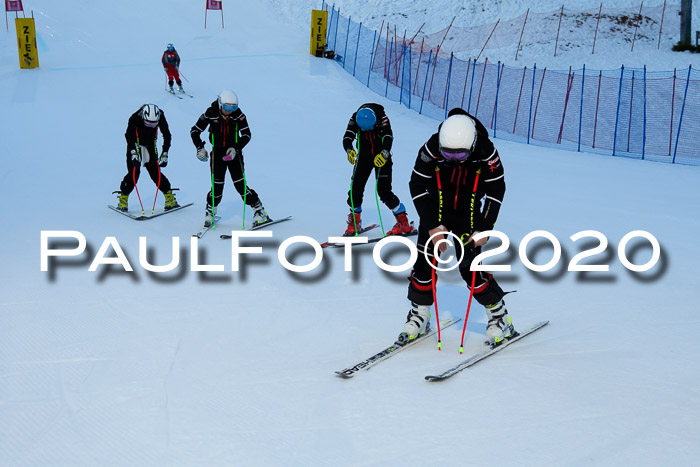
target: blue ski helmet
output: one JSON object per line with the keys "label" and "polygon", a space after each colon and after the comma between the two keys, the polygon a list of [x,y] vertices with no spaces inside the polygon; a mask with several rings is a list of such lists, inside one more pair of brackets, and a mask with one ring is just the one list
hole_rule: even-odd
{"label": "blue ski helmet", "polygon": [[369,108],[365,107],[357,111],[355,119],[357,124],[362,131],[369,131],[373,129],[376,123],[376,116],[373,110]]}

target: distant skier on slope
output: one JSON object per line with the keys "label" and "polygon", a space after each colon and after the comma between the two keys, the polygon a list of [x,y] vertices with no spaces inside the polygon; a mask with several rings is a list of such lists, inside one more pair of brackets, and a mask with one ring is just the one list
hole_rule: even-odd
{"label": "distant skier on slope", "polygon": [[[505,191],[504,170],[498,153],[488,136],[488,132],[480,121],[460,108],[454,108],[441,124],[438,133],[433,134],[419,151],[409,185],[420,222],[417,244],[419,254],[412,271],[407,295],[412,305],[403,330],[399,336],[399,342],[407,343],[425,332],[429,326],[430,308],[434,301],[432,291],[432,276],[433,244],[428,248],[429,260],[423,253],[427,240],[434,234],[439,234],[432,240],[434,244],[446,236],[440,232],[452,232],[462,241],[455,244],[457,259],[465,252],[458,271],[470,288],[472,283],[471,264],[489,238],[474,242],[471,237],[478,232],[492,230],[497,219]],[[516,333],[502,298],[505,294],[491,274],[484,272],[475,272],[473,297],[486,308],[488,319],[486,337],[492,345]],[[439,249],[443,252],[447,246],[443,243]]]}
{"label": "distant skier on slope", "polygon": [[223,90],[215,101],[205,111],[191,129],[191,138],[197,150],[196,157],[202,161],[208,161],[208,154],[200,135],[209,126],[209,140],[212,144],[210,170],[214,178],[214,193],[209,191],[206,198],[205,227],[212,226],[214,214],[214,206],[218,207],[222,199],[226,173],[228,171],[239,194],[254,211],[253,220],[253,225],[259,225],[270,221],[257,193],[246,183],[244,167],[243,149],[251,139],[251,133],[245,114],[239,109],[237,96],[233,91]]}
{"label": "distant skier on slope", "polygon": [[169,88],[170,92],[174,92],[173,85],[173,79],[177,83],[180,92],[185,93],[180,77],[179,68],[181,60],[179,55],[172,43],[169,43],[162,56],[162,64],[167,75]]}
{"label": "distant skier on slope", "polygon": [[[347,228],[344,235],[349,236],[361,231],[361,215],[364,190],[369,177],[373,170],[378,181],[377,188],[378,195],[381,200],[392,212],[396,218],[396,225],[386,234],[393,235],[409,233],[414,229],[408,221],[405,207],[392,190],[392,170],[393,164],[391,150],[393,139],[393,135],[389,119],[381,105],[374,103],[365,103],[351,116],[342,143],[347,154],[348,160],[354,167],[347,203],[350,208],[350,213],[347,219]],[[358,147],[356,152],[353,142]]]}
{"label": "distant skier on slope", "polygon": [[[161,167],[166,168],[168,161],[168,151],[171,145],[171,135],[167,121],[163,112],[155,104],[145,104],[130,116],[125,136],[127,142],[126,161],[128,171],[121,183],[117,209],[125,212],[128,211],[128,198],[139,178],[141,165],[145,167],[154,183],[159,184],[159,190],[165,194],[165,210],[170,210],[179,206],[171,189],[171,185],[167,177],[160,171]],[[158,157],[157,144],[158,127],[162,130],[163,142],[161,153]]]}

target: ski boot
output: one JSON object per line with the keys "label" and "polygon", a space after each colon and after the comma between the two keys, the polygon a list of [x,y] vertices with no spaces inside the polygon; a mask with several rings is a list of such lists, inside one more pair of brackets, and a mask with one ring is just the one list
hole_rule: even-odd
{"label": "ski boot", "polygon": [[213,213],[213,209],[211,205],[207,205],[205,213],[205,216],[204,227],[212,227],[214,218]]}
{"label": "ski boot", "polygon": [[430,329],[430,306],[412,304],[412,308],[408,313],[406,322],[403,330],[398,337],[397,342],[400,345],[406,345],[421,335],[429,331]]}
{"label": "ski boot", "polygon": [[253,206],[254,210],[253,219],[253,227],[261,225],[271,221],[271,219],[268,215],[263,206],[261,202],[258,202],[255,206]]}
{"label": "ski boot", "polygon": [[117,208],[119,211],[126,212],[128,211],[128,199],[129,195],[124,194],[120,193],[118,196],[118,203]]}
{"label": "ski boot", "polygon": [[395,215],[396,219],[396,223],[392,229],[387,232],[387,235],[399,235],[406,234],[412,232],[414,228],[408,221],[406,211]]}
{"label": "ski boot", "polygon": [[180,207],[175,198],[175,194],[170,190],[164,194],[165,198],[165,202],[164,209],[166,211],[170,210],[174,208]]}
{"label": "ski boot", "polygon": [[185,93],[185,91],[181,83],[180,85],[179,83],[178,88],[179,92],[181,93]]}
{"label": "ski boot", "polygon": [[352,236],[362,231],[361,222],[361,211],[355,211],[348,214],[347,221],[347,227],[345,232],[342,236]]}
{"label": "ski boot", "polygon": [[508,314],[504,301],[502,299],[495,304],[485,307],[488,319],[486,334],[487,339],[486,343],[494,347],[500,345],[504,340],[518,335],[512,323],[512,319]]}

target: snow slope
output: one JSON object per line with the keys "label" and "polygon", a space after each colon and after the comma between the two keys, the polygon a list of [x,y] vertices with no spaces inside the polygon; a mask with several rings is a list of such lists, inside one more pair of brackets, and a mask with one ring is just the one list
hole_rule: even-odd
{"label": "snow slope", "polygon": [[[13,31],[0,38],[1,179],[0,360],[0,466],[174,465],[433,465],[450,462],[487,466],[504,457],[516,465],[644,465],[691,464],[698,458],[700,378],[694,370],[700,347],[689,331],[696,322],[699,211],[698,168],[566,152],[496,140],[507,171],[508,191],[497,228],[507,234],[513,246],[500,260],[512,265],[511,273],[496,273],[505,290],[519,290],[507,300],[516,327],[549,318],[550,326],[484,363],[440,384],[424,383],[423,376],[456,363],[461,329],[455,325],[443,334],[443,352],[427,341],[352,379],[336,380],[333,373],[389,345],[400,331],[407,309],[405,272],[384,274],[374,263],[369,249],[358,249],[352,272],[345,272],[342,251],[324,251],[322,266],[309,273],[291,274],[278,263],[277,250],[283,240],[297,234],[322,240],[343,230],[350,170],[340,144],[348,117],[364,101],[383,103],[395,127],[394,184],[398,196],[410,207],[407,183],[417,150],[436,128],[438,123],[376,96],[331,61],[308,56],[308,31],[294,19],[301,2],[224,2],[225,30],[213,12],[204,30],[202,5],[182,0],[110,3],[33,1],[42,68],[18,71]],[[254,136],[246,151],[246,175],[273,217],[294,214],[294,220],[272,228],[273,238],[249,243],[263,246],[263,254],[251,256],[237,273],[231,270],[231,245],[217,234],[240,229],[244,209],[228,181],[218,228],[198,242],[199,264],[222,265],[224,272],[192,272],[190,237],[202,223],[209,180],[207,165],[196,160],[188,129],[223,87],[236,90]],[[136,223],[105,208],[124,173],[124,132],[128,116],[146,101],[163,107],[174,135],[169,166],[163,171],[180,190],[178,200],[196,205],[147,222]],[[631,274],[617,260],[617,246],[625,233],[640,229],[650,231],[663,247],[659,265],[647,273]],[[517,246],[527,233],[541,229],[552,232],[563,245],[564,256],[553,272],[529,272],[517,257]],[[87,252],[76,258],[57,258],[48,272],[40,271],[41,231],[77,230],[87,238]],[[565,265],[583,247],[568,237],[587,228],[605,233],[611,246],[592,260],[610,265],[609,273],[567,273]],[[164,92],[160,56],[167,42],[174,42],[182,57],[186,88],[196,97],[179,100]],[[437,290],[441,316],[462,317],[469,293],[456,272],[442,274]],[[113,235],[135,270],[130,274],[114,264],[87,271],[104,240]],[[179,240],[181,266],[169,273],[150,273],[139,264],[139,240],[146,236],[151,263],[169,263],[173,238]],[[465,354],[480,350],[485,326],[483,309],[474,306],[467,327]],[[640,242],[630,244],[628,256],[639,265],[650,259],[650,249]],[[311,249],[291,247],[287,256],[299,265],[312,261]],[[145,205],[150,206],[156,187],[144,176],[138,184]],[[528,248],[532,261],[542,265],[552,256],[549,247]],[[368,185],[365,222],[379,222]],[[398,265],[406,260],[405,250],[399,249],[384,259]],[[389,210],[381,207],[384,226],[391,223]]]}

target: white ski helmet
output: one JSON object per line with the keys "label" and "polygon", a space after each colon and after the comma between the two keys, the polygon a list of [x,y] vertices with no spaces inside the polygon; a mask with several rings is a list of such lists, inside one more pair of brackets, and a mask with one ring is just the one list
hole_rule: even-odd
{"label": "white ski helmet", "polygon": [[477,131],[473,120],[468,116],[459,114],[448,117],[441,125],[439,132],[439,143],[441,155],[447,160],[460,162],[466,160],[470,155],[475,146],[477,138]]}
{"label": "white ski helmet", "polygon": [[218,99],[218,103],[220,110],[232,112],[238,109],[238,101],[237,96],[234,91],[228,90],[224,90],[219,93]]}
{"label": "white ski helmet", "polygon": [[145,125],[152,128],[157,126],[161,116],[161,112],[159,108],[154,104],[147,104],[142,107],[141,115]]}

